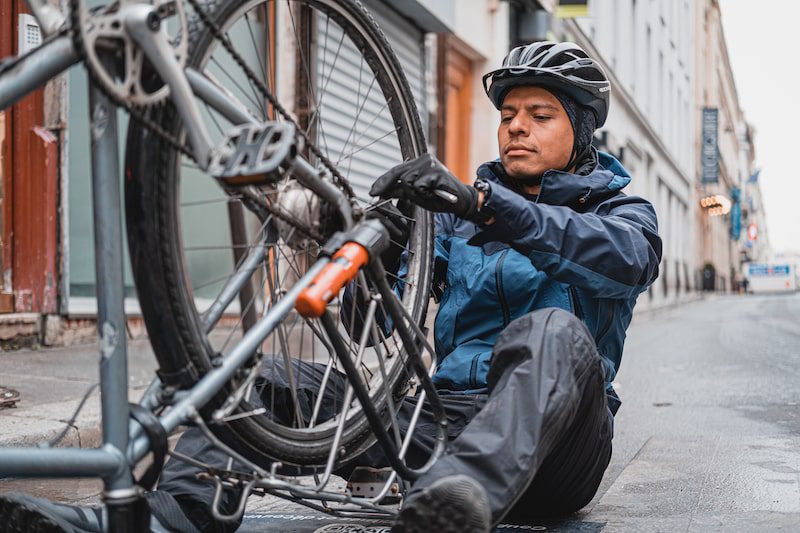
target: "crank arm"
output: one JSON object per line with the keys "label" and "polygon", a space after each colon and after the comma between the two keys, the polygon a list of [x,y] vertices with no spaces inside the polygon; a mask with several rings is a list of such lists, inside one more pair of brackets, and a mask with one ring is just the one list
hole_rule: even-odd
{"label": "crank arm", "polygon": [[161,27],[161,22],[154,6],[147,4],[134,4],[126,7],[123,18],[126,29],[131,38],[135,41],[165,83],[169,86],[171,99],[183,120],[192,150],[196,160],[201,169],[206,170],[211,157],[212,143],[210,135],[202,120],[188,80],[166,39],[166,33]]}

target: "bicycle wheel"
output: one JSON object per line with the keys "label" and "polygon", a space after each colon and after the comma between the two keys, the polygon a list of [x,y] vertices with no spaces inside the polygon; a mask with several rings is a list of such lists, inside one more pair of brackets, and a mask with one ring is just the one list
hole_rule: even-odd
{"label": "bicycle wheel", "polygon": [[[130,253],[141,309],[165,384],[187,389],[230,352],[242,336],[312,264],[321,244],[319,234],[331,234],[324,203],[287,175],[274,185],[223,188],[159,135],[135,122],[128,131],[126,158],[126,213]],[[371,208],[364,188],[385,170],[424,151],[424,137],[412,94],[397,59],[369,13],[355,0],[243,0],[230,2],[211,0],[200,7],[227,38],[239,57],[235,59],[196,13],[190,14],[189,66],[220,87],[245,110],[260,120],[287,120],[265,98],[237,61],[245,64],[290,112],[292,119],[345,180],[338,184],[364,211]],[[337,461],[344,462],[375,442],[358,402],[343,403],[339,366],[329,338],[317,320],[307,320],[292,312],[253,353],[252,367],[243,370],[201,411],[213,432],[260,464],[276,459],[298,465],[324,465],[332,446],[337,443]],[[377,349],[358,347],[354,306],[349,320],[340,320],[337,331],[357,361],[371,398],[388,427],[410,380],[407,356],[395,334],[381,334]],[[417,322],[424,322],[429,292],[433,229],[431,213],[418,209],[412,214],[402,304]],[[147,116],[172,136],[186,138],[176,112],[170,104],[149,111]],[[247,282],[237,286],[238,298],[220,315],[209,316],[225,285],[246,271]],[[207,105],[200,103],[204,119],[217,142],[233,124]],[[313,374],[334,376],[313,392],[302,384]],[[318,155],[309,150],[303,155],[329,175],[333,171]],[[258,206],[278,207],[291,218],[278,219]],[[287,388],[278,391],[273,379],[278,373],[287,377]],[[339,318],[341,301],[336,299],[328,309]],[[363,290],[368,282],[360,275],[355,290]],[[334,398],[321,407],[320,397]]]}

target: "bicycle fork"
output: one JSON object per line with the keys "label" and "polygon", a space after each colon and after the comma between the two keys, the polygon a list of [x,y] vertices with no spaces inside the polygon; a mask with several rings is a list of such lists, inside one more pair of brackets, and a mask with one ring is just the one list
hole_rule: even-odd
{"label": "bicycle fork", "polygon": [[[446,418],[443,406],[421,357],[420,345],[425,346],[433,357],[434,352],[425,339],[423,332],[399,302],[387,281],[384,268],[380,260],[380,255],[389,245],[388,233],[379,220],[363,220],[347,236],[337,232],[321,251],[320,255],[332,258],[301,293],[295,303],[295,307],[299,314],[307,318],[319,318],[326,333],[358,399],[374,433],[392,467],[402,478],[414,480],[428,470],[443,452],[446,445]],[[336,322],[327,309],[328,305],[348,283],[352,282],[364,266],[385,305],[410,359],[412,370],[420,380],[423,392],[419,402],[420,407],[427,394],[435,416],[439,420],[436,444],[432,454],[427,463],[419,469],[412,469],[405,464],[403,458],[409,443],[409,434],[402,446],[392,440],[370,398],[370,393],[358,375],[357,362],[353,362],[348,348],[337,331]],[[369,319],[374,319],[375,300],[367,312],[362,338],[370,335],[368,329],[374,326]],[[365,337],[358,343],[364,345]]]}

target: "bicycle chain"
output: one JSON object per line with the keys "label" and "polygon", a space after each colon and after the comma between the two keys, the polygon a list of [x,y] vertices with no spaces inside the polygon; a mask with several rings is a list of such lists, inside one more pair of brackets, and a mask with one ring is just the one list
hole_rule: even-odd
{"label": "bicycle chain", "polygon": [[[351,198],[355,197],[354,190],[329,159],[320,151],[290,114],[244,61],[240,54],[235,50],[229,40],[222,32],[219,26],[209,18],[208,14],[204,11],[197,0],[187,0],[200,18],[202,23],[212,32],[212,36],[222,44],[248,78],[277,111],[288,121],[294,124],[298,133],[303,139],[310,151],[327,167],[338,186]],[[97,78],[91,66],[86,60],[86,56],[79,29],[80,25],[79,10],[80,0],[70,0],[70,22],[74,47],[87,69],[92,82],[103,94],[117,106],[124,109],[145,127],[164,140],[171,146],[197,163],[195,156],[188,146],[182,143],[153,120],[149,119],[145,114],[147,108],[136,107],[106,90]],[[291,223],[278,212],[268,208],[272,214],[285,221]]]}
{"label": "bicycle chain", "polygon": [[340,187],[352,198],[356,196],[350,185],[333,164],[312,142],[300,126],[260,79],[254,73],[234,48],[227,36],[223,35],[221,29],[208,16],[199,4],[199,0],[188,0],[206,27],[211,30],[213,36],[225,47],[248,78],[277,111],[287,120],[294,124],[298,133],[303,139],[310,151],[328,168]]}

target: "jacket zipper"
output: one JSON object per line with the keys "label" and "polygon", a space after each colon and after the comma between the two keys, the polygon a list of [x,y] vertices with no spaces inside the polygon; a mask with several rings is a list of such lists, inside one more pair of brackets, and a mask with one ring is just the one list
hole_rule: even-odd
{"label": "jacket zipper", "polygon": [[469,383],[472,388],[477,388],[477,366],[480,358],[480,354],[473,356],[470,370],[470,374]]}
{"label": "jacket zipper", "polygon": [[574,287],[570,285],[569,290],[570,298],[572,305],[574,314],[582,321],[584,320],[583,312],[579,301],[577,293]]}
{"label": "jacket zipper", "polygon": [[504,327],[508,325],[510,321],[510,313],[507,301],[505,299],[502,278],[502,265],[509,250],[505,250],[501,254],[496,264],[495,275],[499,301],[503,315],[503,325]]}

